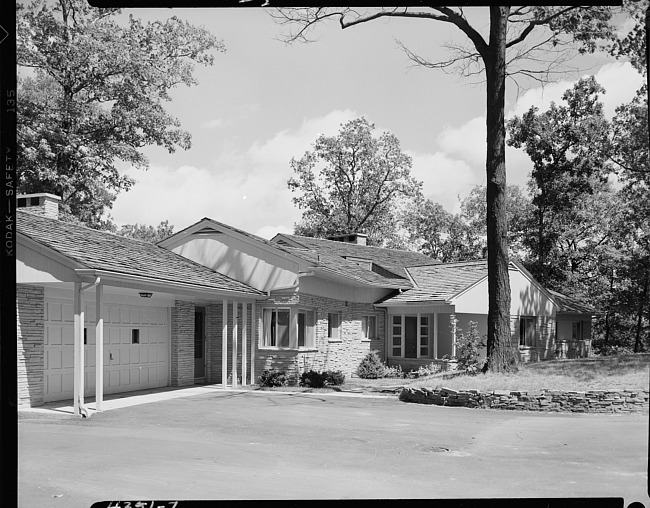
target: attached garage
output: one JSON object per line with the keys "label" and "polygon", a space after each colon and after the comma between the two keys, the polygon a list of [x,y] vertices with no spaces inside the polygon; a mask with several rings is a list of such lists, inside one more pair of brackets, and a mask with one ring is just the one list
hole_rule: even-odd
{"label": "attached garage", "polygon": [[[170,377],[170,311],[168,306],[141,306],[115,303],[101,306],[104,317],[104,394],[110,394],[168,386]],[[73,399],[74,350],[73,301],[49,296],[53,291],[45,291],[44,366],[44,402]],[[85,376],[85,396],[93,396],[95,392],[96,367],[95,362],[96,332],[94,326],[86,326],[84,330]],[[84,302],[86,320],[92,324],[96,321],[94,303]]]}
{"label": "attached garage", "polygon": [[[17,210],[17,237],[16,288],[18,404],[36,406],[49,402],[72,399],[75,414],[80,414],[82,408],[100,410],[104,395],[170,386],[183,386],[215,380],[217,371],[225,388],[228,375],[228,364],[232,364],[233,383],[239,382],[236,361],[241,357],[243,383],[249,374],[253,378],[253,350],[248,354],[247,341],[246,311],[250,305],[253,316],[256,301],[268,298],[264,293],[157,245],[61,221],[51,215],[58,197],[45,194],[32,196],[23,200],[29,208]],[[236,309],[230,317],[228,309],[240,308],[244,314],[238,326]],[[84,397],[95,397],[92,406],[86,406]],[[207,315],[205,322],[196,319]]]}

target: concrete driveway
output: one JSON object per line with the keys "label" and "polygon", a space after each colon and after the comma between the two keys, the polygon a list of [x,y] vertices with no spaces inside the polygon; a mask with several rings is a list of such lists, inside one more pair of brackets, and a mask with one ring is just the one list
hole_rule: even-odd
{"label": "concrete driveway", "polygon": [[19,414],[19,507],[89,507],[94,501],[114,499],[306,499],[351,498],[625,497],[625,505],[638,500],[648,505],[648,415],[624,415],[550,414],[428,406],[403,403],[392,397],[379,398],[259,392],[237,392],[212,389],[194,391],[188,396],[120,408],[96,414],[90,419],[79,419],[60,411],[26,411]]}

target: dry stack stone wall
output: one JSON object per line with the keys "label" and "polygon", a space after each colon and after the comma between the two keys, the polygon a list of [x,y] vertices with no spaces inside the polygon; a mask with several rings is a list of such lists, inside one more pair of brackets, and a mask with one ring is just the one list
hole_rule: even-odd
{"label": "dry stack stone wall", "polygon": [[407,387],[401,390],[399,399],[406,402],[475,408],[486,408],[512,410],[547,411],[580,412],[599,413],[648,411],[649,392],[644,390],[610,390],[566,391],[543,390],[539,392],[532,393],[520,391],[503,391],[481,392],[477,390],[455,390],[447,388],[432,390],[426,388],[418,389]]}

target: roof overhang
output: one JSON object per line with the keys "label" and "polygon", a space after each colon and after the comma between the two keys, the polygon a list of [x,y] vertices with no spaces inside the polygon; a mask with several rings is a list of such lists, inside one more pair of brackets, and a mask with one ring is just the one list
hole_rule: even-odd
{"label": "roof overhang", "polygon": [[154,291],[218,301],[225,299],[234,300],[264,300],[268,298],[264,293],[250,294],[232,290],[220,290],[196,284],[169,281],[147,277],[103,270],[89,269],[78,269],[75,270],[81,281],[91,283],[100,277],[103,284],[111,286]]}

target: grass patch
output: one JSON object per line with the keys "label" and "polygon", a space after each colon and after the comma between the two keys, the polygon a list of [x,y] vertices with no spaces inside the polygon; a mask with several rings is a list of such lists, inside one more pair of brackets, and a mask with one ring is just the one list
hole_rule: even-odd
{"label": "grass patch", "polygon": [[445,387],[453,389],[474,389],[482,391],[503,390],[515,390],[532,392],[541,390],[582,391],[597,389],[639,389],[648,390],[650,382],[650,354],[636,354],[569,360],[555,360],[524,364],[520,364],[519,372],[511,374],[495,374],[491,373],[474,375],[452,374],[439,374],[407,383],[414,388],[424,387],[434,389]]}

